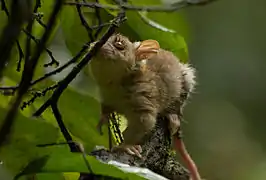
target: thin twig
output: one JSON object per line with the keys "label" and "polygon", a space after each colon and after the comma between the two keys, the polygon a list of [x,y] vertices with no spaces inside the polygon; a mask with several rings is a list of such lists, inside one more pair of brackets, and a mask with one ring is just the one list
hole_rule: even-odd
{"label": "thin twig", "polygon": [[[98,25],[92,26],[90,27],[94,30],[95,28],[96,30],[101,29],[106,26],[110,26],[112,23],[113,22],[109,22],[107,23],[103,23]],[[96,37],[95,38],[96,40]]]}
{"label": "thin twig", "polygon": [[[40,0],[36,0],[36,3],[33,11],[34,17],[37,21],[40,24],[44,27],[46,28],[46,25],[42,22],[40,21],[40,17],[37,12],[38,8],[41,7],[41,3]],[[55,64],[56,68],[59,64],[59,63],[53,56],[51,51],[45,47],[45,50],[50,57],[51,58],[51,62],[44,64],[44,68],[45,67],[51,66]],[[21,68],[21,62],[24,57],[24,55],[21,47],[18,40],[16,40],[17,45],[19,52],[19,59],[17,67],[17,71],[19,72]],[[35,43],[39,43],[39,40],[32,35],[30,29],[22,29],[22,30],[27,36],[28,41],[30,37]],[[6,3],[3,3],[2,7],[4,10],[7,16],[9,16],[9,13],[7,8],[5,4]],[[3,0],[1,1],[3,2],[5,1]],[[28,25],[27,28],[29,27]]]}
{"label": "thin twig", "polygon": [[[28,18],[27,9],[22,9],[21,6],[25,6],[23,7],[26,8],[25,5],[26,2],[21,2],[17,0],[12,0],[11,8],[11,12],[10,16],[9,13],[6,15],[9,15],[8,22],[4,29],[3,28],[2,34],[0,38],[0,79],[2,75],[2,70],[3,70],[10,57],[10,53],[14,43],[17,42],[17,44],[19,44],[17,40],[19,36],[20,32],[20,30],[23,24]],[[4,0],[1,0],[2,8],[7,14],[7,8]]]}
{"label": "thin twig", "polygon": [[43,16],[43,14],[39,13],[35,12],[37,13],[34,13],[34,18],[43,28],[47,28],[46,24],[44,22],[43,23],[41,19]]}
{"label": "thin twig", "polygon": [[[34,9],[34,15],[35,15],[34,17],[38,23],[44,27],[44,28],[48,28],[47,27],[41,20],[41,17],[39,13],[37,13],[38,8],[41,7],[41,2],[40,0],[36,0],[36,3]],[[44,64],[44,68],[45,67],[51,66],[55,64],[56,67],[59,66],[59,62],[54,58],[52,52],[48,49],[45,47],[45,50],[50,57],[51,58],[51,62]],[[35,37],[31,35],[31,31],[30,33],[26,33],[24,30],[24,34],[25,33],[29,36],[30,36],[31,39],[35,41],[36,44],[40,43],[39,42]]]}
{"label": "thin twig", "polygon": [[[32,25],[34,21],[35,18],[37,22],[46,28],[46,24],[45,26],[40,20],[41,16],[37,13],[39,7],[40,9],[41,5],[41,1],[40,0],[36,0],[34,8],[33,13],[32,21],[30,21],[29,26],[28,24],[26,31],[24,28],[23,31],[27,36],[28,44],[29,47],[25,48],[29,50],[30,50],[30,40],[32,40],[37,44],[41,42],[38,40],[31,34],[32,30]],[[44,64],[44,67],[50,66],[54,64],[57,66],[59,65],[59,62],[55,60],[55,59],[52,54],[52,52],[45,47],[46,52],[47,52],[51,59],[51,62],[46,64]],[[26,61],[29,57],[30,53],[28,53],[28,57],[24,60]],[[29,30],[28,27],[31,26],[31,27]]]}
{"label": "thin twig", "polygon": [[[24,69],[26,68],[25,65],[26,66],[30,59],[31,51],[31,38],[28,36],[27,35],[26,42],[26,53],[25,60]],[[34,21],[33,16],[32,18],[32,14],[29,22],[26,28],[27,32],[29,32],[29,34],[31,34]],[[37,11],[38,7],[38,6],[35,5],[34,10],[35,11]]]}
{"label": "thin twig", "polygon": [[[90,39],[90,42],[93,42],[94,40],[94,38],[92,34],[92,30],[90,26],[88,24],[82,12],[81,7],[81,6],[77,4],[76,7],[76,8],[78,12],[79,17],[82,24],[85,28],[87,31],[88,35]],[[78,2],[78,0],[74,0],[77,2]]]}
{"label": "thin twig", "polygon": [[9,13],[6,5],[5,0],[1,0],[1,9],[5,12],[8,17],[9,15]]}
{"label": "thin twig", "polygon": [[128,4],[125,3],[120,5],[121,6],[111,5],[107,5],[98,3],[88,2],[84,3],[80,2],[67,2],[64,4],[69,5],[76,5],[78,4],[82,6],[93,8],[100,8],[112,10],[121,10],[121,8],[125,9],[126,10],[143,11],[149,11],[166,12],[171,12],[176,11],[188,5],[189,5],[189,3],[185,1],[181,1],[181,2],[177,4],[174,6],[135,6]]}
{"label": "thin twig", "polygon": [[[59,97],[58,95],[58,98],[53,101],[51,105],[52,110],[55,118],[65,139],[68,142],[73,142],[73,139],[72,138],[68,131],[63,122],[62,117],[58,108],[57,104]],[[81,152],[82,154],[83,159],[90,173],[94,173],[93,172],[86,158],[86,154],[85,154],[83,145],[80,143],[75,143],[75,142],[73,143],[68,143],[68,145],[70,149],[71,152]]]}
{"label": "thin twig", "polygon": [[[57,122],[64,137],[67,142],[71,142],[71,141],[73,142],[73,140],[67,129],[64,124],[62,120],[62,117],[59,110],[57,106],[57,101],[56,101],[52,103],[51,106],[54,116]],[[77,145],[73,143],[71,143],[67,144],[69,145],[71,152],[81,152],[81,151]]]}
{"label": "thin twig", "polygon": [[[62,71],[70,65],[76,62],[77,62],[78,59],[87,51],[88,47],[87,43],[86,45],[84,45],[80,52],[73,58],[67,62],[63,65],[56,69],[48,73],[47,73],[43,76],[33,81],[31,81],[30,86],[32,86],[46,79],[51,76],[61,72]],[[11,91],[9,90],[16,91],[18,89],[19,85],[15,86],[1,87],[0,86],[0,90],[7,91]]]}
{"label": "thin twig", "polygon": [[[215,1],[217,0],[185,0],[163,6],[154,5],[152,6],[137,6],[126,3],[126,2],[121,3],[120,2],[118,6],[114,5],[109,5],[97,3],[89,2],[84,3],[80,2],[76,3],[77,2],[67,2],[64,4],[69,5],[75,5],[79,4],[79,5],[88,7],[93,8],[100,8],[112,10],[121,10],[121,8],[126,10],[143,11],[147,11],[166,12],[173,12],[185,7],[189,5],[190,6],[202,6],[210,3]],[[115,1],[119,2],[118,0]]]}
{"label": "thin twig", "polygon": [[[35,80],[30,83],[30,86],[32,86],[48,78],[49,77],[61,72],[62,71],[70,65],[78,61],[78,60],[87,50],[89,46],[87,43],[86,43],[78,54],[73,58],[67,62],[63,65],[54,70]],[[12,94],[18,89],[19,85],[15,85],[17,86],[12,86],[0,87],[0,91],[8,92],[12,91]],[[112,22],[107,22],[109,23],[104,23],[99,26],[92,26],[92,29],[96,29],[100,27],[103,27],[108,26],[112,24]],[[38,42],[39,44],[39,40],[35,38],[35,37],[30,34],[25,30],[24,32],[28,34],[36,43]],[[46,51],[50,51],[51,50],[45,49]],[[10,94],[9,92],[8,94]]]}
{"label": "thin twig", "polygon": [[[98,36],[102,30],[103,27],[100,27],[100,26],[102,23],[102,21],[100,13],[100,10],[97,6],[95,9],[95,15],[98,21],[98,27],[99,27],[96,31],[94,35],[94,37],[96,40]],[[94,1],[97,3],[99,3],[99,1],[97,0]]]}
{"label": "thin twig", "polygon": [[[22,59],[24,58],[24,54],[20,45],[19,41],[17,40],[16,39],[16,44],[18,49],[19,55],[18,63],[16,71],[17,70],[19,72],[20,72]],[[5,3],[5,0],[1,0],[2,9],[5,13],[7,16],[8,18],[9,16],[9,12]]]}
{"label": "thin twig", "polygon": [[[51,60],[52,61],[46,64],[44,64],[44,67],[46,67],[50,66],[54,64],[57,66],[55,67],[59,66],[59,62],[54,58],[52,51],[45,47],[44,49],[47,53],[49,56]],[[36,44],[39,44],[40,42],[40,40],[34,37],[28,30],[22,29],[22,30],[28,37],[29,38],[33,40]]]}
{"label": "thin twig", "polygon": [[50,105],[53,100],[53,99],[57,99],[67,87],[70,82],[74,79],[84,66],[88,64],[88,63],[91,59],[96,53],[100,48],[108,39],[115,31],[115,30],[121,23],[125,21],[125,16],[120,13],[119,13],[117,17],[114,19],[112,24],[107,31],[100,40],[96,42],[94,46],[92,47],[90,51],[81,61],[78,65],[74,67],[70,73],[62,80],[59,82],[59,86],[54,92],[51,98],[50,98],[41,106],[39,110],[37,110],[34,114],[34,116],[38,116],[42,114],[45,109]]}
{"label": "thin twig", "polygon": [[[77,66],[73,68],[71,72],[62,80],[57,84],[59,84],[58,88],[54,91],[52,97],[47,100],[33,115],[34,116],[40,116],[51,104],[56,119],[58,123],[59,127],[65,138],[67,142],[72,141],[72,139],[70,135],[65,127],[60,114],[59,110],[58,110],[56,105],[58,100],[60,96],[67,87],[70,82],[74,79],[84,66],[88,64],[88,63],[100,48],[108,39],[115,31],[115,30],[125,19],[126,18],[120,14],[122,13],[119,13],[117,17],[116,17],[106,33],[104,34],[100,40],[96,42],[89,52],[81,61]],[[78,150],[76,146],[74,147],[73,145],[69,144],[69,146],[72,152],[74,152]]]}
{"label": "thin twig", "polygon": [[20,72],[21,68],[21,64],[23,57],[24,59],[24,54],[22,49],[18,40],[16,40],[16,44],[18,49],[19,55],[19,59],[17,63],[17,67],[16,71],[19,72]]}
{"label": "thin twig", "polygon": [[[53,29],[54,24],[56,21],[56,17],[64,3],[64,0],[57,0],[59,1],[55,1],[53,12],[52,12],[47,25],[47,28],[42,37],[40,41],[40,42],[36,48],[36,50],[31,59],[27,62],[25,62],[25,65],[20,84],[18,91],[18,94],[13,104],[7,114],[4,120],[0,130],[0,147],[6,139],[9,134],[16,115],[17,114],[17,110],[24,94],[26,93],[30,85],[31,79],[32,81],[33,74],[39,58],[51,33]],[[26,7],[20,7],[22,6],[18,5],[21,9]],[[18,19],[18,16],[14,17]],[[12,12],[10,17],[12,17]],[[29,1],[28,4],[30,3]]]}
{"label": "thin twig", "polygon": [[[38,8],[41,7],[41,3],[40,0],[37,0],[33,11],[34,16],[33,18],[41,25],[46,28],[46,25],[41,21],[41,17],[37,12]],[[17,47],[19,52],[19,58],[16,71],[20,72],[21,68],[21,62],[24,57],[24,55],[21,47],[18,40],[16,40]],[[53,57],[52,53],[49,49],[45,48],[45,50],[50,57],[51,58],[51,62],[44,64],[44,68],[45,67],[51,66],[55,64],[56,68],[59,64],[59,62]],[[39,40],[36,38],[31,34],[31,30],[29,29],[22,29],[22,30],[27,36],[28,41],[30,37],[35,43],[39,43]],[[8,17],[9,15],[9,13],[5,3],[4,0],[2,0],[2,8],[5,12]],[[30,26],[26,27],[28,28]]]}
{"label": "thin twig", "polygon": [[42,15],[41,14],[37,12],[38,8],[42,7],[41,6],[41,0],[36,0],[34,10],[34,17],[39,24],[45,28],[47,28],[45,24],[41,21]]}
{"label": "thin twig", "polygon": [[57,89],[58,84],[54,84],[54,85],[48,87],[41,91],[38,91],[32,92],[33,96],[30,100],[27,101],[22,103],[21,110],[24,110],[25,108],[33,103],[34,103],[34,102],[38,97],[42,97],[46,95],[47,92],[55,89],[56,87]]}

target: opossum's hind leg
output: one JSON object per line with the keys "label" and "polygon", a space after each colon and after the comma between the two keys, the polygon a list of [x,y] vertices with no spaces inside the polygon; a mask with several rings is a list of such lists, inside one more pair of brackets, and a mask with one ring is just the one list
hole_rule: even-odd
{"label": "opossum's hind leg", "polygon": [[124,132],[123,131],[124,143],[126,144],[130,144],[134,145],[141,142],[144,136],[148,133],[155,127],[156,121],[156,115],[155,113],[144,111],[146,112],[137,111],[129,117],[127,117],[128,119],[128,126]]}
{"label": "opossum's hind leg", "polygon": [[134,155],[141,157],[142,148],[138,145],[142,142],[143,137],[152,130],[155,126],[156,122],[156,118],[155,113],[147,112],[137,112],[133,114],[130,115],[132,116],[127,117],[129,122],[128,126],[124,132],[123,131],[124,142],[115,149],[119,149],[123,150],[129,154]]}

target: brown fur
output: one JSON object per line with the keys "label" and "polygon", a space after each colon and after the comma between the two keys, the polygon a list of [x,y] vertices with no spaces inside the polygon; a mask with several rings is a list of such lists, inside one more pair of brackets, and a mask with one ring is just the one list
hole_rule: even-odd
{"label": "brown fur", "polygon": [[[102,48],[96,59],[91,62],[91,66],[93,74],[100,87],[101,94],[103,99],[102,103],[117,112],[124,115],[128,121],[128,126],[123,135],[125,144],[135,144],[140,143],[139,140],[154,127],[158,113],[163,114],[175,114],[179,111],[180,101],[180,96],[182,85],[182,74],[179,60],[170,52],[162,49],[159,50],[158,54],[147,61],[147,68],[144,72],[139,69],[133,69],[135,63],[135,51],[134,44],[125,37],[119,34],[111,37]],[[125,45],[125,49],[120,51],[114,47],[114,42],[121,41]]]}
{"label": "brown fur", "polygon": [[[117,34],[110,37],[108,41],[103,46],[95,59],[91,63],[91,68],[95,79],[98,83],[102,96],[104,111],[107,113],[114,111],[124,115],[128,121],[128,125],[126,129],[123,133],[124,141],[121,147],[131,154],[140,155],[139,150],[136,145],[142,143],[141,141],[145,134],[151,132],[155,125],[158,114],[169,118],[169,128],[171,135],[175,135],[179,129],[180,125],[180,119],[182,116],[182,110],[189,95],[193,91],[195,83],[194,78],[194,69],[190,67],[186,64],[182,64],[171,52],[161,49],[155,51],[156,55],[151,51],[147,53],[154,54],[138,54],[146,51],[152,41],[147,42],[145,49],[136,53],[136,43],[131,43],[127,37]],[[188,167],[191,172],[193,180],[201,180],[196,166],[186,150],[182,140],[175,136],[175,147],[181,154]],[[150,57],[143,65],[139,57]],[[103,115],[101,121],[106,121],[106,119]],[[158,46],[153,44],[155,48]]]}

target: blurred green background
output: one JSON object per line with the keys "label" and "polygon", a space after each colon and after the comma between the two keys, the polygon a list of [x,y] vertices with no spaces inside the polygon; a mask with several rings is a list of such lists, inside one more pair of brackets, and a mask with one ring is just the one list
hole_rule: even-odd
{"label": "blurred green background", "polygon": [[266,102],[266,98],[264,94],[266,91],[266,85],[265,81],[266,75],[266,63],[265,59],[266,53],[266,38],[265,34],[266,30],[266,26],[263,20],[266,15],[266,1],[260,0],[255,1],[247,0],[222,0],[204,7],[187,9],[185,11],[191,32],[191,39],[187,41],[190,52],[191,61],[198,71],[198,85],[196,92],[186,110],[186,118],[189,123],[184,125],[186,140],[193,156],[198,164],[201,171],[207,178],[214,180],[236,180],[240,179],[251,180],[261,180],[266,179],[266,141],[265,122],[266,114],[265,108]]}
{"label": "blurred green background", "polygon": [[[127,11],[128,21],[118,30],[133,40],[141,40],[150,38],[158,40],[162,47],[172,51],[183,61],[188,60],[197,70],[197,85],[196,90],[185,109],[185,119],[187,123],[183,124],[185,142],[203,177],[209,180],[266,180],[266,143],[265,139],[266,115],[265,107],[266,101],[264,94],[266,90],[266,83],[264,83],[266,66],[266,41],[264,20],[266,16],[266,0],[216,0],[218,1],[205,6],[184,8],[176,13],[148,13],[147,17],[165,27],[178,33],[163,32],[144,23],[137,12]],[[38,157],[55,153],[64,153],[69,150],[65,147],[61,150],[51,148],[43,150],[36,148],[35,144],[63,141],[50,110],[46,111],[43,116],[44,120],[32,121],[30,116],[50,95],[49,93],[46,97],[40,98],[30,107],[21,112],[17,118],[17,124],[13,130],[11,143],[0,150],[0,159],[8,170],[13,174],[18,172],[30,161]],[[68,128],[76,140],[83,142],[88,153],[96,145],[107,145],[106,127],[104,136],[99,136],[95,128],[99,115],[100,109],[97,90],[93,81],[83,71],[71,84],[69,89],[60,98],[59,107]],[[77,15],[75,7],[66,6],[62,12],[59,21],[49,44],[54,56],[61,64],[67,61],[79,51],[84,43],[88,41],[88,36]],[[11,61],[6,69],[4,78],[1,85],[13,85],[19,82],[21,73],[15,71],[18,54],[16,48],[14,48]],[[36,78],[52,70],[56,67],[43,68],[42,63],[51,61],[48,56],[44,54],[35,74]],[[36,86],[41,89],[65,77],[70,68]],[[0,94],[0,116],[2,121],[11,98]],[[52,5],[53,0],[46,0],[39,11],[44,12],[44,21],[47,21]],[[134,0],[134,4],[159,4],[176,2],[171,0],[150,0],[144,1]],[[98,23],[92,11],[87,8],[83,10],[89,23]],[[104,20],[112,19],[113,12],[102,10],[101,14]],[[39,25],[35,24],[34,35],[39,38],[43,30]],[[6,15],[0,10],[1,30],[6,20]],[[72,175],[64,173],[63,177],[71,179]],[[25,35],[20,38],[24,45]],[[41,126],[42,131],[35,131]],[[28,100],[31,96],[27,96],[24,100]],[[101,4],[109,1],[102,0]],[[0,175],[2,169],[0,164]]]}

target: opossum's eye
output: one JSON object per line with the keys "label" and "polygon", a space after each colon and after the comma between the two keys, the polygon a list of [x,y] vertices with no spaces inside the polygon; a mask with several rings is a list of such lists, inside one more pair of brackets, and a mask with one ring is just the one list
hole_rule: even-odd
{"label": "opossum's eye", "polygon": [[125,46],[123,42],[119,41],[118,42],[114,42],[114,47],[118,49],[119,50],[124,50],[125,48]]}
{"label": "opossum's eye", "polygon": [[114,47],[119,50],[123,50],[127,47],[125,47],[125,43],[122,37],[118,36],[116,36],[113,42]]}

